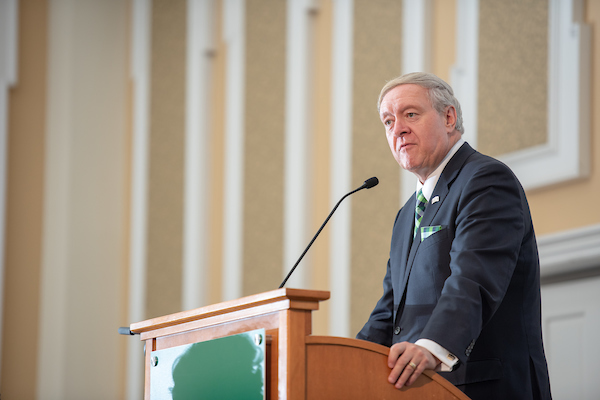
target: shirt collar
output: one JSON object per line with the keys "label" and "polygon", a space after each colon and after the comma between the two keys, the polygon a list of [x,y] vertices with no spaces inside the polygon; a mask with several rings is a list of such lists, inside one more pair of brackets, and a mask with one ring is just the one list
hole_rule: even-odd
{"label": "shirt collar", "polygon": [[461,137],[450,150],[442,161],[430,176],[426,180],[424,183],[421,183],[419,179],[417,179],[417,186],[416,190],[417,192],[421,189],[425,198],[429,202],[439,178],[445,167],[452,157],[465,142],[465,140]]}

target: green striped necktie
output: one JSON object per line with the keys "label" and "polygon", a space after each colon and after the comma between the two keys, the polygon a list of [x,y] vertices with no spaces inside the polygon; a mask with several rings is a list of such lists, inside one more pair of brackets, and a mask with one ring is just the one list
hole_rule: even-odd
{"label": "green striped necktie", "polygon": [[415,238],[421,222],[425,209],[427,203],[427,199],[425,197],[422,192],[422,188],[421,190],[420,188],[417,194],[417,203],[415,211],[415,226],[413,235],[413,239]]}

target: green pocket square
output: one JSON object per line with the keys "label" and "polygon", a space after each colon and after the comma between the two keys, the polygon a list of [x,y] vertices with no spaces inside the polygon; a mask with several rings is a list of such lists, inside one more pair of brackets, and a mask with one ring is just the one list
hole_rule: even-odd
{"label": "green pocket square", "polygon": [[435,233],[442,230],[444,228],[440,225],[436,225],[438,226],[425,226],[420,228],[421,230],[421,242],[422,242],[429,237]]}

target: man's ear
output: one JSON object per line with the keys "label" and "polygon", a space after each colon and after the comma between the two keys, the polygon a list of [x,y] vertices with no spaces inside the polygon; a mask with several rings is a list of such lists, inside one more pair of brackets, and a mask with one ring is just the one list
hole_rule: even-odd
{"label": "man's ear", "polygon": [[457,120],[456,109],[452,106],[448,106],[446,109],[445,116],[444,114],[445,120],[445,124],[448,129],[452,132],[455,128]]}

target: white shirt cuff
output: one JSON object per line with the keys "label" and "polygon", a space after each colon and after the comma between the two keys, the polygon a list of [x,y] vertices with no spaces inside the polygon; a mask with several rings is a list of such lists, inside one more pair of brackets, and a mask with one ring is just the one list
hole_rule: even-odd
{"label": "white shirt cuff", "polygon": [[427,339],[420,339],[415,342],[415,344],[425,348],[437,358],[441,363],[435,371],[452,371],[453,368],[459,361],[457,357],[435,342],[431,340]]}

